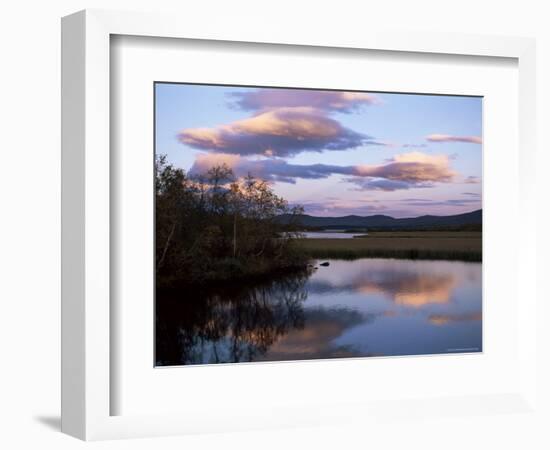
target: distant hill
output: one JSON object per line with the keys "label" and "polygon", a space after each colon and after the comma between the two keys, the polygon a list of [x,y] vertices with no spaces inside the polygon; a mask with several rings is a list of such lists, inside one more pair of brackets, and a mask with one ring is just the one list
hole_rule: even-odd
{"label": "distant hill", "polygon": [[[482,210],[478,210],[467,213],[447,216],[442,216],[426,215],[413,218],[395,218],[385,215],[359,216],[355,215],[351,215],[340,217],[320,217],[303,214],[299,216],[298,221],[300,225],[309,228],[336,229],[368,228],[383,229],[413,229],[436,228],[447,228],[471,226],[476,226],[480,227],[482,222]],[[290,215],[282,215],[277,219],[283,224],[288,224],[290,219]]]}

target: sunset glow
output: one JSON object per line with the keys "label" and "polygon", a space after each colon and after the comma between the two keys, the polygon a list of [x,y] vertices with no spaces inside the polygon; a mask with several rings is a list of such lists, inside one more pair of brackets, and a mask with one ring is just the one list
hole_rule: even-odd
{"label": "sunset glow", "polygon": [[307,214],[318,216],[333,216],[382,214],[397,217],[413,217],[426,214],[437,215],[459,214],[481,209],[482,179],[482,97],[472,97],[269,88],[258,88],[162,83],[155,84],[156,109],[156,154],[166,154],[169,162],[192,175],[204,173],[212,167],[223,163],[230,167],[238,178],[250,175],[269,181],[276,193],[293,205],[303,205]]}

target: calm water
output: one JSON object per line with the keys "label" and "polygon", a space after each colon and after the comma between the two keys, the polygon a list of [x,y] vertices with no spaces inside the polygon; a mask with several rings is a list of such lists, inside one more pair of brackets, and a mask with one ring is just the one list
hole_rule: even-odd
{"label": "calm water", "polygon": [[304,237],[310,239],[348,239],[367,234],[368,233],[362,232],[357,232],[353,233],[345,232],[340,232],[323,231],[319,232],[303,232]]}
{"label": "calm water", "polygon": [[307,274],[290,276],[254,286],[228,286],[200,291],[166,292],[157,294],[157,365],[197,364],[230,362],[295,360],[346,357],[406,355],[482,351],[481,264],[450,261],[425,261],[378,259],[360,259],[352,261],[328,260],[331,264]]}

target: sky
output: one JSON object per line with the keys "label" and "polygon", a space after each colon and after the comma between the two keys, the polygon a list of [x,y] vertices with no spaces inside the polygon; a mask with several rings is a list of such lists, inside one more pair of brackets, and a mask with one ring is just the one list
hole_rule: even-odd
{"label": "sky", "polygon": [[481,208],[482,146],[482,97],[475,97],[346,91],[155,83],[155,153],[166,155],[169,162],[192,175],[204,173],[213,166],[226,163],[239,178],[250,174],[268,181],[276,193],[286,199],[290,205],[303,205],[305,213],[317,216],[373,215],[382,214],[394,217],[414,217],[427,214],[436,215],[460,214]]}

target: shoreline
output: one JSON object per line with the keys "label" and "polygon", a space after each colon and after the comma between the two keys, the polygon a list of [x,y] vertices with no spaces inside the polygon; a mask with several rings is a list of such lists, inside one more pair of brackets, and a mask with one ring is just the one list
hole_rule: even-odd
{"label": "shoreline", "polygon": [[[300,255],[297,259],[277,263],[273,261],[257,260],[252,264],[235,268],[230,264],[204,274],[203,278],[195,281],[172,279],[157,279],[157,288],[164,289],[191,286],[223,285],[227,283],[262,283],[290,275],[306,274],[313,259],[329,259],[352,260],[364,258],[377,258],[423,260],[439,260],[473,262],[482,262],[482,243],[481,232],[411,232],[398,231],[394,232],[374,232],[358,237],[346,239],[324,238],[308,238],[296,239],[293,243],[294,252]],[[227,258],[226,263],[232,263],[231,258]]]}

